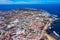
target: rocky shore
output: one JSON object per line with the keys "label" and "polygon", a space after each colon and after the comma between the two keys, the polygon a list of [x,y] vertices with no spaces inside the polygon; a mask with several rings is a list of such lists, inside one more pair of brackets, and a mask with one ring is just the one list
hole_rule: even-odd
{"label": "rocky shore", "polygon": [[32,9],[24,8],[26,9],[22,9],[10,10],[4,11],[0,11],[0,40],[56,40],[56,39],[48,34],[47,34],[46,30],[47,30],[49,26],[51,26],[52,23],[58,19],[54,17],[49,13],[43,10]]}

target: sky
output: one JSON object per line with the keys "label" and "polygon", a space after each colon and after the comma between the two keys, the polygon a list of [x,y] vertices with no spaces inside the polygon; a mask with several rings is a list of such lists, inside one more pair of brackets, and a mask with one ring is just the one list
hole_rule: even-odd
{"label": "sky", "polygon": [[60,5],[60,0],[0,0],[0,4],[58,4],[59,3]]}

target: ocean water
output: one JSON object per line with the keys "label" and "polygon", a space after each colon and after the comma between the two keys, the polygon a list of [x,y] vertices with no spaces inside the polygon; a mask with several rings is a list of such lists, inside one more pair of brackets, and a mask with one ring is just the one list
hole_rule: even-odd
{"label": "ocean water", "polygon": [[10,5],[7,4],[3,5],[5,4],[0,4],[0,10],[7,10],[20,8],[30,8],[41,9],[46,11],[52,14],[57,15],[57,18],[59,18],[59,20],[58,20],[52,24],[51,29],[48,29],[49,32],[55,34],[56,37],[60,38],[60,8],[60,4],[8,4]]}

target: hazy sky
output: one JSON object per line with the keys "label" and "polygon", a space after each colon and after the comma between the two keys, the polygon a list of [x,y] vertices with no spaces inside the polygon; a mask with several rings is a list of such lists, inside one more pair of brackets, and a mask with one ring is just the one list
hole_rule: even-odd
{"label": "hazy sky", "polygon": [[0,0],[0,4],[49,4],[60,3],[60,0]]}

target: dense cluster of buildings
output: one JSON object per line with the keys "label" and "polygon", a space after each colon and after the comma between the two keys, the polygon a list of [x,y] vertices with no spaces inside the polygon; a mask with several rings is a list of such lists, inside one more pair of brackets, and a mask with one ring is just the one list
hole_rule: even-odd
{"label": "dense cluster of buildings", "polygon": [[[55,21],[55,18],[51,16],[51,14],[49,14],[48,12],[44,11],[41,10],[41,11],[40,10],[36,11],[36,10],[29,10],[29,9],[27,10],[27,9],[24,9],[24,10],[7,10],[7,11],[0,11],[0,14],[1,16],[0,16],[0,40],[40,40],[41,38],[42,37],[44,40],[46,39],[46,40],[49,40],[44,37],[43,33],[45,33],[46,32],[46,30],[50,25],[48,25],[50,23],[51,24],[53,21]],[[44,30],[45,29],[45,30]],[[45,39],[44,38],[45,38]]]}

